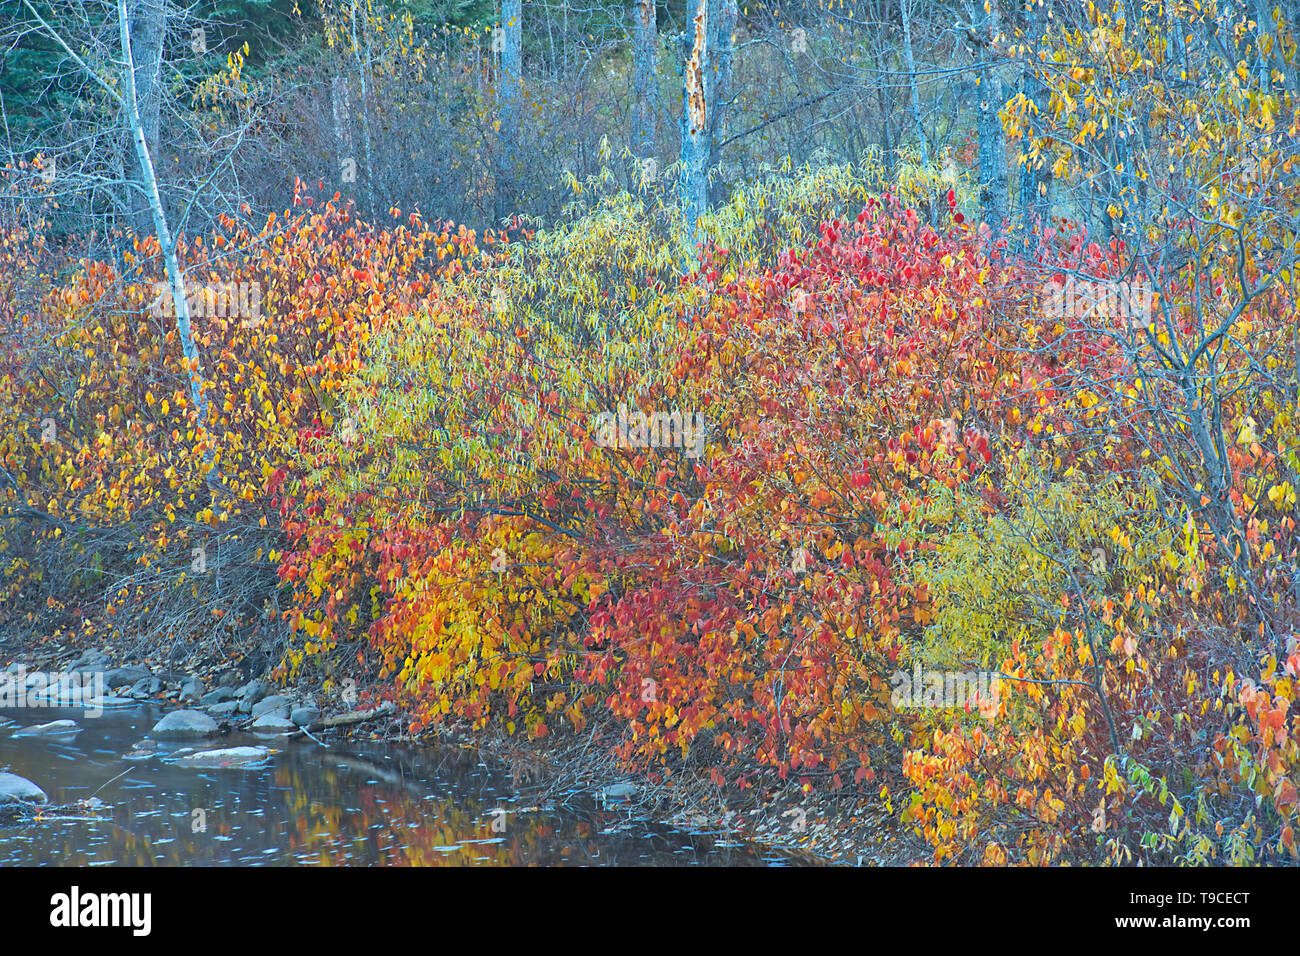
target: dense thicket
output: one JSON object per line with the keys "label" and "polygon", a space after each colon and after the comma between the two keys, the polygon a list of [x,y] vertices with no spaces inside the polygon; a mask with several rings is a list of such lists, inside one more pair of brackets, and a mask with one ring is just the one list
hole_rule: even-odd
{"label": "dense thicket", "polygon": [[[264,655],[281,676],[327,689],[356,676],[403,704],[415,733],[454,722],[537,738],[601,729],[626,767],[657,775],[699,773],[736,792],[781,784],[853,793],[924,836],[941,862],[1293,862],[1300,773],[1300,587],[1296,503],[1300,453],[1295,17],[1249,4],[1063,4],[966,11],[967,52],[934,68],[954,29],[905,1],[783,13],[702,1],[703,25],[679,79],[656,64],[658,125],[633,107],[645,91],[625,12],[593,7],[585,40],[548,4],[524,4],[515,123],[500,123],[500,60],[420,19],[341,5],[321,10],[320,45],[266,52],[258,81],[238,54],[198,89],[214,142],[237,128],[240,145],[164,173],[175,242],[127,230],[102,249],[76,229],[99,222],[71,180],[14,162],[0,219],[2,631],[9,647],[92,639],[137,656]],[[271,215],[273,171],[369,153],[355,182],[299,178],[288,209]],[[189,353],[162,284],[175,271],[193,288]],[[688,11],[659,8],[659,61]],[[693,61],[704,125],[689,127]],[[185,195],[208,208],[208,225],[185,219]],[[453,11],[472,28],[484,12],[466,4]],[[707,21],[736,15],[727,42]],[[714,177],[701,186],[675,148]],[[325,111],[334,93],[362,111]]]}

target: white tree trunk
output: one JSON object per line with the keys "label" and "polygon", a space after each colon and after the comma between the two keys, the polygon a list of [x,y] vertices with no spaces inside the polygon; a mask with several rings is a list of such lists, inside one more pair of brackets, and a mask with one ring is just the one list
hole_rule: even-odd
{"label": "white tree trunk", "polygon": [[359,68],[361,121],[362,129],[366,205],[367,213],[373,218],[375,214],[375,205],[373,191],[373,165],[370,123],[368,72],[370,67],[369,58],[369,33],[367,28],[366,35],[366,43],[367,55],[363,58],[358,36],[356,19],[358,3],[354,2],[351,9],[351,37],[354,55]]}
{"label": "white tree trunk", "polygon": [[[714,0],[710,27],[712,34],[709,41],[711,85],[709,91],[709,171],[717,171],[721,161],[721,146],[725,138],[727,117],[726,101],[731,92],[732,60],[734,45],[733,35],[737,18],[737,0]],[[719,176],[708,191],[710,205],[717,204],[723,197],[724,184]]]}
{"label": "white tree trunk", "polygon": [[911,0],[901,0],[900,7],[904,37],[903,50],[910,91],[910,110],[924,164],[929,167],[931,163],[928,141],[921,119],[920,100],[914,57],[911,23]]}
{"label": "white tree trunk", "polygon": [[497,88],[499,126],[496,177],[495,214],[498,221],[517,211],[517,179],[519,171],[519,119],[522,106],[522,0],[502,0],[502,20],[503,40]]}
{"label": "white tree trunk", "polygon": [[[166,9],[164,0],[130,0],[128,11],[128,29],[132,45],[134,67],[132,72],[136,90],[140,125],[145,139],[154,149],[158,148],[161,125],[161,92],[159,88],[166,21]],[[148,198],[138,190],[128,188],[129,223],[136,234],[142,236],[152,234],[154,221]],[[146,189],[143,170],[137,182]],[[128,127],[128,138],[134,138]]]}
{"label": "white tree trunk", "polygon": [[697,241],[698,221],[707,204],[707,165],[710,154],[708,109],[710,80],[708,67],[709,15],[710,0],[696,0],[696,7],[689,34],[690,51],[683,68],[683,104],[680,189],[683,215],[686,223],[686,237],[692,252]]}
{"label": "white tree trunk", "polygon": [[633,30],[633,85],[634,101],[630,148],[635,159],[642,160],[655,157],[657,148],[656,77],[655,62],[658,45],[658,39],[655,0],[635,0],[632,10]]}
{"label": "white tree trunk", "polygon": [[[158,182],[140,114],[126,0],[118,0],[118,15],[123,58],[122,84],[125,95],[119,95],[133,143],[155,231],[161,248],[176,313],[177,331],[186,363],[192,400],[197,412],[199,428],[206,430],[208,420],[201,359],[193,336],[183,274],[177,256],[175,240],[170,231],[158,188]],[[212,458],[213,448],[210,435],[208,439],[208,459]]]}
{"label": "white tree trunk", "polygon": [[996,71],[994,41],[1000,29],[999,0],[988,0],[987,12],[981,21],[980,38],[980,72],[978,129],[980,173],[980,196],[982,220],[996,233],[1002,229],[1007,213],[1005,134],[998,114],[1004,101],[1001,81]]}

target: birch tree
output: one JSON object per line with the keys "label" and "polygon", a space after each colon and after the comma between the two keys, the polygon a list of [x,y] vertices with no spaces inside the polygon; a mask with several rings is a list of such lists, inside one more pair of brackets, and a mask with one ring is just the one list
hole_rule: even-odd
{"label": "birch tree", "polygon": [[502,18],[500,41],[500,66],[496,89],[499,126],[496,175],[495,217],[499,221],[514,212],[518,200],[516,183],[519,167],[519,120],[522,102],[522,0],[502,0]]}
{"label": "birch tree", "polygon": [[[127,6],[130,37],[134,54],[133,79],[138,96],[141,130],[147,143],[156,150],[160,141],[161,123],[161,93],[160,86],[163,46],[167,23],[167,9],[165,0],[130,0]],[[129,221],[137,235],[153,234],[154,221],[141,169],[140,173],[142,189],[130,191]],[[128,141],[133,141],[129,127],[126,131]]]}
{"label": "birch tree", "polygon": [[655,0],[636,0],[631,8],[633,51],[633,113],[630,140],[630,148],[634,158],[642,162],[655,156],[657,141],[656,84],[655,65],[658,43],[657,14]]}
{"label": "birch tree", "polygon": [[[139,168],[139,180],[127,185],[139,193],[157,237],[167,277],[167,282],[175,312],[176,329],[182,348],[189,377],[189,389],[197,414],[198,426],[206,430],[208,411],[203,385],[203,367],[192,330],[184,278],[177,252],[177,240],[172,231],[159,189],[159,181],[141,110],[140,93],[137,83],[138,68],[131,36],[132,19],[127,0],[116,1],[119,49],[117,84],[113,83],[73,49],[63,32],[44,19],[29,0],[21,0],[43,33],[56,44],[79,70],[102,90],[119,111],[122,123],[129,134],[133,153]],[[151,29],[158,21],[145,18]],[[208,444],[208,457],[212,457],[212,445]]]}
{"label": "birch tree", "polygon": [[978,135],[979,145],[981,215],[984,222],[996,231],[1002,227],[1007,211],[1005,149],[1005,138],[999,114],[1004,102],[1001,80],[996,69],[995,45],[1000,29],[999,0],[986,0],[982,14],[978,19],[979,69]]}
{"label": "birch tree", "polygon": [[737,11],[735,0],[697,0],[690,29],[683,39],[683,49],[690,49],[683,68],[683,102],[680,195],[691,248],[699,241],[698,222],[710,202],[709,171],[719,158],[720,140],[725,128],[725,107],[731,75],[732,41]]}

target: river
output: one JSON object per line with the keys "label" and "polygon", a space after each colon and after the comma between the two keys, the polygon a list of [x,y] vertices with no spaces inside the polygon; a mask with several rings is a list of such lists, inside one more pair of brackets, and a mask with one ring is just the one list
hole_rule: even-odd
{"label": "river", "polygon": [[[639,819],[616,807],[602,808],[586,797],[537,806],[525,786],[517,794],[506,771],[483,762],[475,749],[415,747],[363,740],[336,742],[327,750],[309,739],[230,734],[214,742],[160,742],[156,756],[125,758],[162,715],[161,708],[146,704],[87,719],[80,710],[0,710],[0,767],[39,784],[55,806],[93,802],[69,816],[53,813],[20,823],[0,824],[0,865],[53,865],[76,866],[376,865],[781,866],[794,862],[778,853],[727,840],[722,835],[680,830]],[[265,761],[242,768],[201,769],[176,763],[178,750],[259,745],[273,749]],[[81,730],[69,737],[13,736],[22,726],[75,719]]]}

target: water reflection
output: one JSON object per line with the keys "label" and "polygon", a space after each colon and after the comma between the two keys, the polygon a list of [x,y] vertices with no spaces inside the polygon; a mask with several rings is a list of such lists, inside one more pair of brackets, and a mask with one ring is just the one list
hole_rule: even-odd
{"label": "water reflection", "polygon": [[[74,819],[51,817],[0,828],[0,865],[454,865],[782,865],[785,859],[744,846],[730,846],[710,836],[634,821],[616,810],[575,811],[533,807],[527,795],[516,795],[505,772],[483,765],[473,749],[428,750],[365,742],[340,744],[341,754],[312,743],[233,735],[200,746],[267,745],[278,750],[263,766],[246,769],[194,769],[172,765],[169,755],[185,744],[163,743],[159,756],[137,761],[122,758],[162,715],[153,707],[143,706],[86,720],[76,710],[0,711],[0,767],[34,780],[56,804],[71,804],[94,796],[106,805]],[[84,729],[73,738],[12,737],[20,727],[62,718],[76,718]]]}

